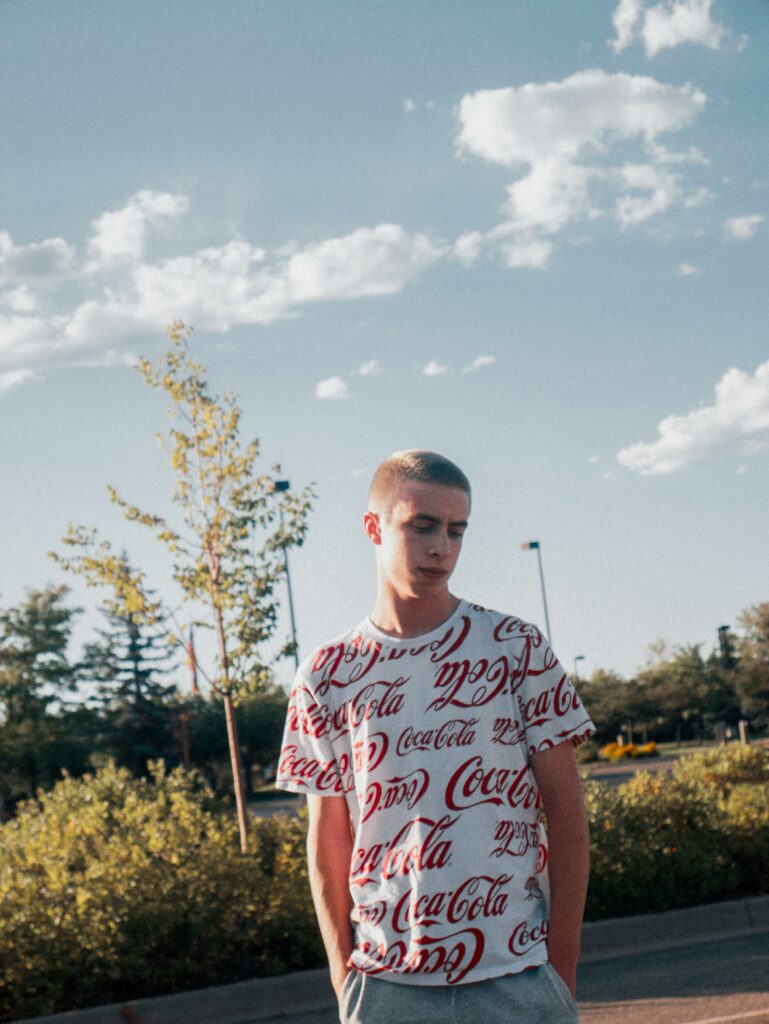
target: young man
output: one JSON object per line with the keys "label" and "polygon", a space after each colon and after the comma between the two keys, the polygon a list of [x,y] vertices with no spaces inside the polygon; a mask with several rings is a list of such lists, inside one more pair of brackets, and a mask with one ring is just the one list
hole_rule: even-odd
{"label": "young man", "polygon": [[[377,468],[363,525],[377,555],[377,599],[371,615],[351,631],[316,650],[300,667],[290,699],[276,785],[308,796],[308,863],[313,897],[343,1024],[394,1024],[473,1021],[525,1024],[578,1021],[575,983],[588,870],[588,833],[574,748],[594,730],[591,721],[547,641],[533,624],[460,600],[448,590],[469,518],[472,491],[464,474],[452,462],[430,451],[396,452]],[[547,819],[547,838],[540,819],[543,808]]]}

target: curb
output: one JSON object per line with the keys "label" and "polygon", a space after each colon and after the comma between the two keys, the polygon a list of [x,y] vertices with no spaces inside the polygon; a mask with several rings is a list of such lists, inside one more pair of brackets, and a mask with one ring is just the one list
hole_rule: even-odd
{"label": "curb", "polygon": [[[326,968],[263,979],[253,979],[233,984],[32,1018],[19,1019],[12,1024],[250,1024],[285,1021],[294,1015],[334,1009],[336,1001]],[[769,896],[727,901],[649,915],[631,916],[584,924],[582,932],[582,964],[721,940],[769,931]]]}

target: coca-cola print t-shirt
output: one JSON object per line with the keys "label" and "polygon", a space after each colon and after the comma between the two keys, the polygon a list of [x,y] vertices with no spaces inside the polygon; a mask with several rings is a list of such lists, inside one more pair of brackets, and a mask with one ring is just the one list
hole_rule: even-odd
{"label": "coca-cola print t-shirt", "polygon": [[595,729],[573,686],[542,633],[530,623],[461,601],[451,618],[430,633],[416,638],[396,639],[381,632],[367,619],[353,630],[319,649],[301,665],[290,698],[276,786],[295,792],[345,796],[355,832],[349,878],[355,939],[350,966],[400,982],[424,985],[453,985],[513,973],[545,962],[548,913],[547,845],[540,817],[541,799],[529,762],[530,755],[569,740],[576,746]]}

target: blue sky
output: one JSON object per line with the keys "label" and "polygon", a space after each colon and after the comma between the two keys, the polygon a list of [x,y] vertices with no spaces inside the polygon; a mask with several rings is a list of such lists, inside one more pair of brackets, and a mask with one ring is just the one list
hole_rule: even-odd
{"label": "blue sky", "polygon": [[474,485],[473,518],[453,587],[462,596],[543,623],[536,559],[520,542],[541,540],[555,649],[566,665],[634,672],[653,640],[714,646],[717,627],[768,596],[769,345],[767,339],[769,104],[766,76],[769,10],[762,1],[650,0],[478,3],[229,2],[14,2],[0,5],[0,114],[5,159],[0,164],[0,402],[3,544],[0,604],[20,602],[27,588],[68,581],[83,609],[75,644],[92,635],[97,595],[64,576],[48,557],[71,521],[91,525],[128,550],[161,590],[165,566],[150,537],[123,521],[107,497],[107,482],[141,506],[167,512],[172,482],[153,435],[167,425],[162,398],[143,384],[131,362],[164,350],[164,324],[178,317],[194,326],[193,346],[216,389],[238,391],[247,435],[260,436],[267,466],[277,460],[294,484],[314,483],[319,494],[307,543],[291,560],[302,649],[359,622],[374,601],[373,555],[359,528],[368,480],[379,460],[402,447],[434,447],[462,465]]}

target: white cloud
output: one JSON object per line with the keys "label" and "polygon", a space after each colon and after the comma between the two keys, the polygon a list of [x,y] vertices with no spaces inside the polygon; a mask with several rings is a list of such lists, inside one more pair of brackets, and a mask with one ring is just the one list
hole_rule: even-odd
{"label": "white cloud", "polygon": [[38,307],[38,299],[27,284],[25,283],[0,294],[0,304],[14,312],[21,313],[27,313],[35,311]]}
{"label": "white cloud", "polygon": [[[726,26],[714,20],[711,12],[713,0],[665,0],[650,6],[642,0],[621,0],[614,11],[612,18],[617,37],[609,42],[616,54],[640,39],[643,43],[647,57],[652,58],[662,50],[676,47],[686,43],[699,44],[713,50],[717,49],[732,36]],[[745,42],[744,36],[737,44],[741,48]]]}
{"label": "white cloud", "polygon": [[463,368],[462,372],[465,373],[475,372],[483,368],[493,365],[496,361],[496,357],[492,355],[480,355],[475,358],[471,364]]}
{"label": "white cloud", "polygon": [[0,280],[4,283],[28,278],[33,282],[63,275],[70,269],[75,255],[74,249],[63,239],[58,237],[45,240],[41,242],[18,246],[14,245],[11,236],[5,231],[0,231]]}
{"label": "white cloud", "polygon": [[93,233],[88,242],[88,249],[95,262],[89,267],[94,270],[103,264],[118,260],[138,261],[144,253],[145,240],[148,227],[157,225],[167,218],[175,218],[187,213],[189,206],[188,197],[178,194],[153,192],[149,190],[141,190],[130,197],[121,209],[106,212],[91,222]]}
{"label": "white cloud", "polygon": [[341,377],[336,376],[320,381],[316,384],[315,391],[316,398],[321,399],[326,399],[337,400],[349,397],[349,389],[347,384]]}
{"label": "white cloud", "polygon": [[587,461],[591,464],[597,464],[600,460],[600,456],[596,454],[590,454]]}
{"label": "white cloud", "polygon": [[753,214],[729,218],[724,221],[724,228],[727,235],[734,239],[743,241],[752,237],[760,224],[765,220],[765,216],[758,214]]}
{"label": "white cloud", "polygon": [[404,112],[409,113],[413,112],[415,109],[415,102],[410,98],[406,98],[403,102],[403,106]]}
{"label": "white cloud", "polygon": [[382,367],[376,359],[371,359],[366,361],[359,367],[358,372],[360,376],[364,377],[377,375],[382,373]]}
{"label": "white cloud", "polygon": [[[506,219],[490,232],[467,232],[454,243],[454,256],[467,265],[476,260],[485,248],[500,253],[509,267],[544,268],[554,249],[554,236],[579,219],[595,219],[611,211],[622,227],[637,225],[675,205],[696,206],[712,196],[708,189],[687,190],[682,174],[666,166],[708,162],[694,146],[684,153],[671,152],[659,140],[659,136],[686,128],[706,104],[705,94],[690,85],[671,86],[649,77],[587,69],[559,81],[482,91],[464,96],[457,107],[456,151],[459,156],[476,156],[501,166],[529,168],[509,186],[502,212]],[[637,144],[646,159],[630,163],[625,154],[629,143]],[[623,164],[611,166],[612,148],[622,148]],[[606,204],[606,193],[616,195],[613,205]]]}
{"label": "white cloud", "polygon": [[689,276],[699,272],[700,268],[690,263],[684,261],[678,265],[676,273],[682,276]]}
{"label": "white cloud", "polygon": [[623,228],[641,223],[657,213],[663,212],[682,199],[682,193],[679,177],[666,169],[649,164],[625,164],[618,172],[624,187],[633,190],[619,197],[616,206],[616,217]]}
{"label": "white cloud", "polygon": [[134,352],[139,341],[158,338],[165,324],[177,317],[203,330],[223,333],[238,325],[264,325],[299,314],[310,303],[394,295],[419,277],[425,269],[452,254],[450,249],[421,234],[410,234],[396,224],[381,224],[305,245],[283,246],[271,252],[240,239],[153,261],[145,253],[150,230],[169,217],[182,217],[190,206],[186,196],[142,191],[131,196],[123,207],[96,218],[79,258],[75,247],[60,237],[22,246],[15,245],[8,232],[0,232],[0,373],[57,364],[74,365],[116,362],[106,351],[130,348]]}
{"label": "white cloud", "polygon": [[458,152],[474,155],[508,167],[523,163],[533,164],[546,159],[575,160],[586,153],[604,150],[613,140],[639,138],[653,140],[661,133],[677,130],[687,125],[705,105],[706,99],[703,93],[688,84],[680,87],[669,86],[650,77],[621,73],[611,74],[599,69],[586,69],[560,81],[481,91],[463,96],[458,109],[460,129],[456,142]]}
{"label": "white cloud", "polygon": [[33,371],[26,369],[20,369],[0,373],[0,394],[4,393],[21,384],[35,377]]}
{"label": "white cloud", "polygon": [[423,367],[422,372],[425,376],[432,377],[444,375],[449,372],[450,368],[434,359],[432,359]]}
{"label": "white cloud", "polygon": [[750,454],[769,445],[769,360],[759,366],[753,375],[737,368],[730,368],[716,385],[714,404],[699,407],[683,415],[669,415],[658,424],[659,439],[651,443],[639,442],[622,449],[616,455],[617,461],[626,468],[647,475],[670,474],[692,463],[720,454]]}
{"label": "white cloud", "polygon": [[467,266],[476,261],[479,257],[483,249],[485,237],[484,233],[477,231],[470,231],[461,235],[455,242],[453,248],[453,252],[456,258],[462,263]]}
{"label": "white cloud", "polygon": [[712,50],[719,49],[728,34],[727,29],[721,24],[714,21],[711,16],[712,0],[680,0],[674,3],[658,4],[647,9],[645,13],[642,33],[646,56],[653,57],[663,49],[673,48],[685,43],[701,44]]}
{"label": "white cloud", "polygon": [[643,0],[620,0],[613,13],[612,20],[617,35],[616,39],[610,41],[610,45],[615,52],[619,52],[631,44],[634,40],[643,10]]}

